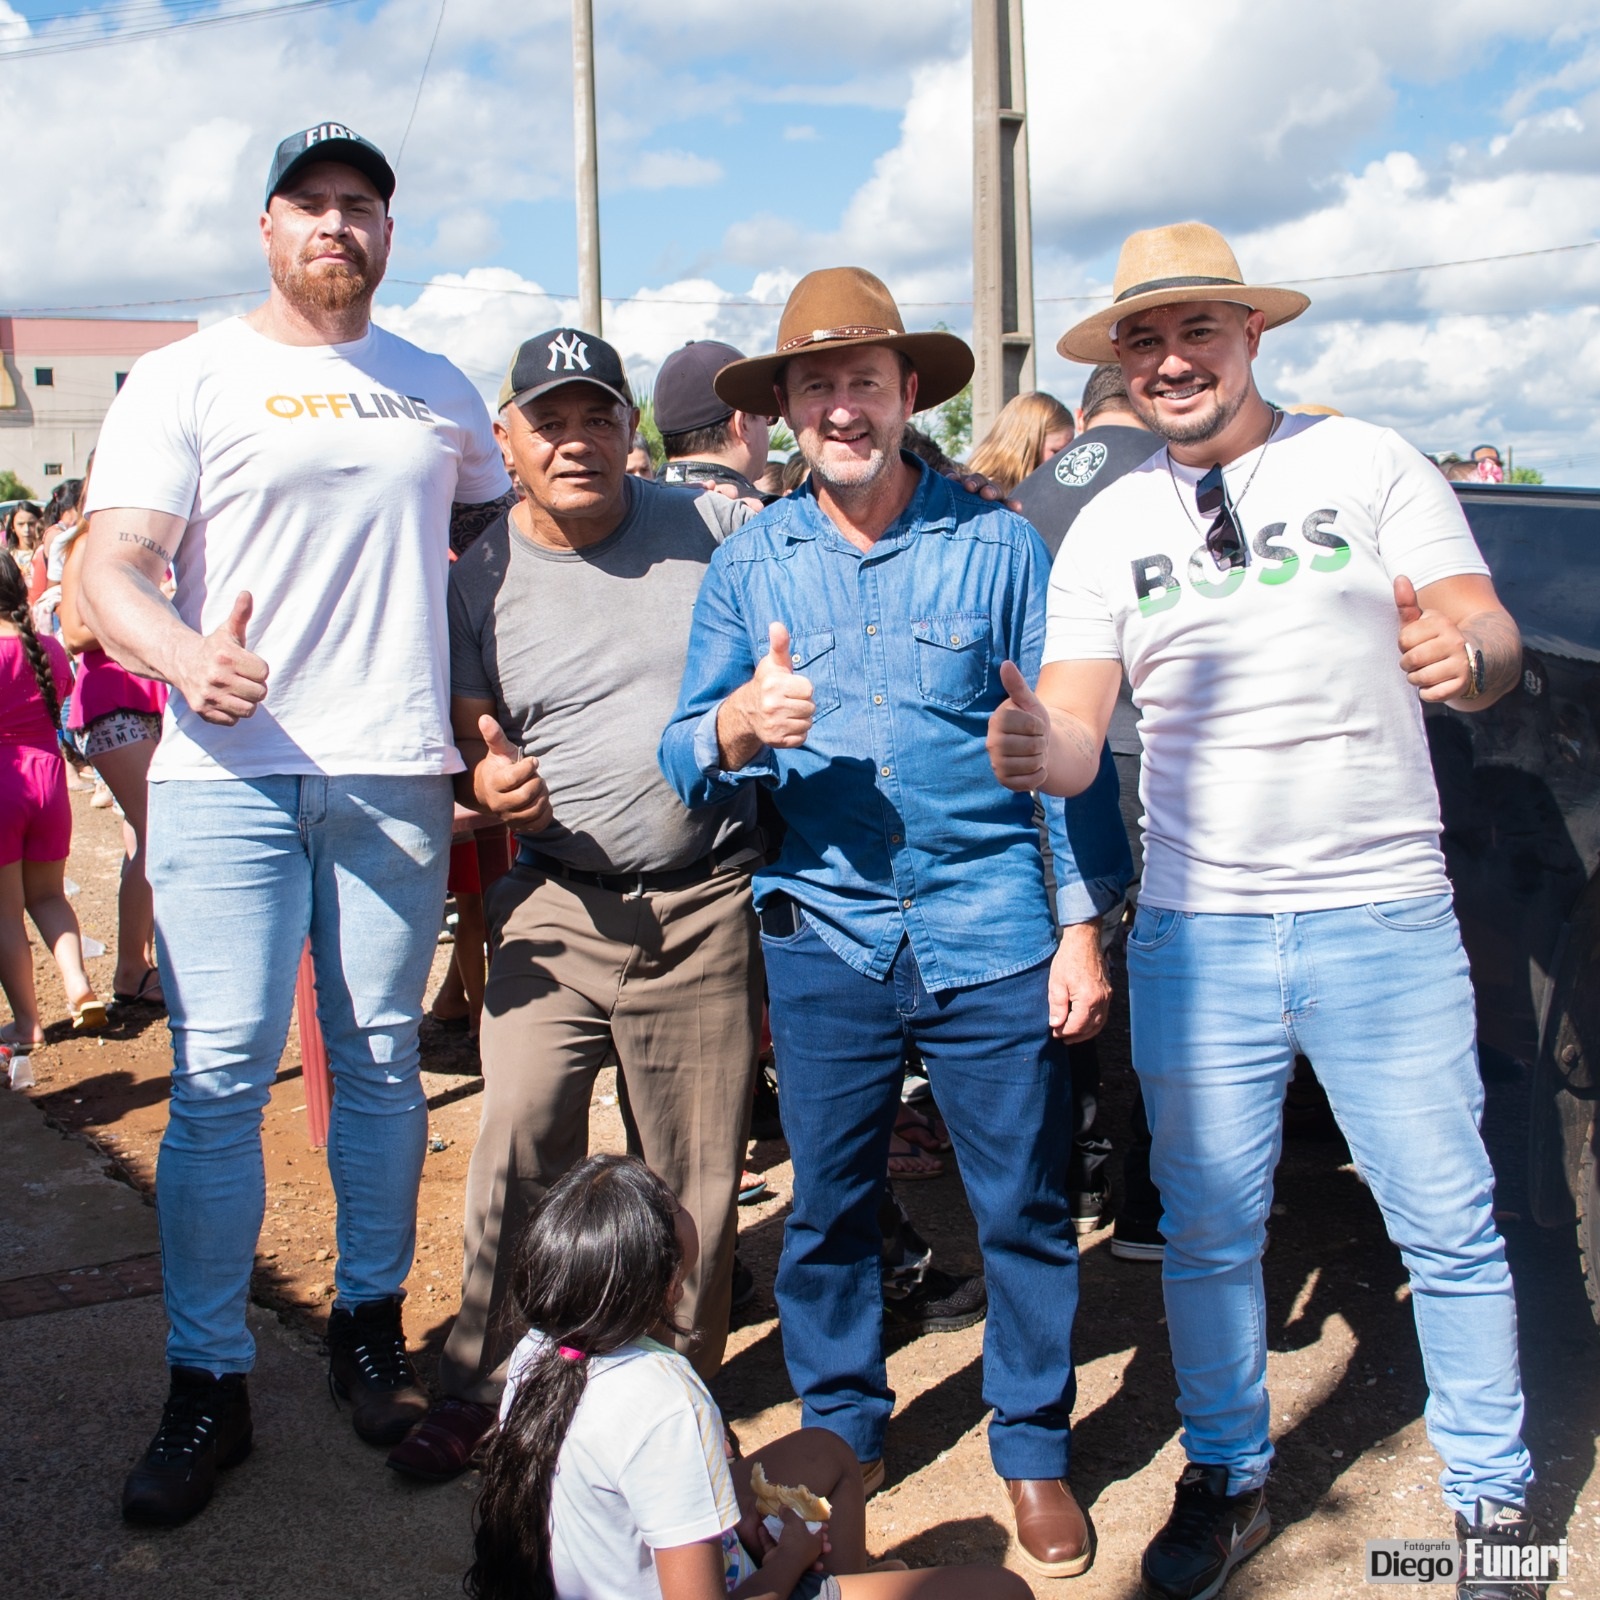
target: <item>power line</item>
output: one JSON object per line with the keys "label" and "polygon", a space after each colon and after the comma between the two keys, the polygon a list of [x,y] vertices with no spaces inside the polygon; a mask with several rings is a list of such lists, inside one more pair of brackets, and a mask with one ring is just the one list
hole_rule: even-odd
{"label": "power line", "polygon": [[398,172],[415,118],[444,18],[448,0],[440,0],[439,10],[432,36],[423,63],[411,109],[394,162],[394,170]]}
{"label": "power line", "polygon": [[[1433,271],[1456,267],[1518,260],[1588,249],[1600,245],[1600,238],[1569,244],[1481,257],[1337,274],[1274,280],[1283,285],[1310,284]],[[138,301],[67,306],[0,309],[0,315],[18,317],[51,316],[208,303],[256,296],[265,292],[264,286],[223,293]],[[576,300],[572,292],[386,277],[386,284],[425,289],[558,300]],[[646,295],[606,297],[612,304],[780,310],[783,303],[732,296],[715,299],[693,299]],[[956,308],[972,304],[970,300],[900,301],[902,307],[930,309]],[[1103,302],[1104,294],[1039,297],[1042,303]],[[298,0],[298,5],[274,8],[287,11],[319,0]],[[350,3],[350,0],[326,0],[326,3]]]}
{"label": "power line", "polygon": [[[25,36],[30,42],[15,47],[0,45],[0,62],[40,57],[121,44],[178,33],[348,5],[358,0],[292,0],[283,4],[259,6],[230,12],[203,12],[207,0],[173,0],[171,7],[149,3],[145,0],[130,0],[129,4],[96,12],[72,13],[66,28]],[[117,31],[103,33],[98,25],[109,19],[113,24],[124,21],[134,24]],[[175,21],[171,18],[174,11],[181,13]],[[161,21],[144,21],[159,16]]]}

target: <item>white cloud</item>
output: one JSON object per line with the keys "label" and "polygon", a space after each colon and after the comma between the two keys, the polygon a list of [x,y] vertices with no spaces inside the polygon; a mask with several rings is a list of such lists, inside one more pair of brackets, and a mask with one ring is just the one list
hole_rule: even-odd
{"label": "white cloud", "polygon": [[629,186],[649,190],[705,186],[721,182],[725,170],[717,161],[681,150],[655,149],[643,152],[634,164],[628,179]]}
{"label": "white cloud", "polygon": [[795,142],[816,142],[820,137],[815,127],[809,124],[795,124],[786,126],[783,130],[782,136],[786,141]]}

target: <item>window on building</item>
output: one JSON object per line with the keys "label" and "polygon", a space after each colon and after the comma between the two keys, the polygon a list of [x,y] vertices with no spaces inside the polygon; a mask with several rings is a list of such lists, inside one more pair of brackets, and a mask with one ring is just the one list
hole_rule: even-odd
{"label": "window on building", "polygon": [[63,465],[59,463],[44,462],[43,467],[43,472],[46,477],[59,477],[63,476]]}
{"label": "window on building", "polygon": [[35,367],[34,372],[34,383],[36,387],[54,387],[54,372],[52,367]]}
{"label": "window on building", "polygon": [[115,389],[120,392],[128,376],[127,372],[115,372]]}

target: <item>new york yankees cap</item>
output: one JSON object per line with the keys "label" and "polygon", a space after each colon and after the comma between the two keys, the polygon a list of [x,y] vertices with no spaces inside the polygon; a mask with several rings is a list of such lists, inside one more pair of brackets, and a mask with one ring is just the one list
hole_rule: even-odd
{"label": "new york yankees cap", "polygon": [[272,198],[300,167],[315,161],[332,161],[355,168],[371,181],[387,207],[396,188],[395,174],[379,148],[342,123],[325,122],[286,137],[277,147],[267,180],[265,205],[269,205]]}
{"label": "new york yankees cap", "polygon": [[523,342],[514,353],[499,394],[498,409],[514,404],[521,405],[545,392],[570,383],[585,382],[604,389],[630,407],[635,404],[620,356],[608,342],[580,330],[564,327],[548,330]]}
{"label": "new york yankees cap", "polygon": [[730,363],[744,359],[744,353],[729,345],[712,340],[690,341],[667,357],[658,372],[653,393],[656,425],[664,435],[682,434],[714,426],[732,416],[734,409],[717,395],[713,386],[716,373]]}

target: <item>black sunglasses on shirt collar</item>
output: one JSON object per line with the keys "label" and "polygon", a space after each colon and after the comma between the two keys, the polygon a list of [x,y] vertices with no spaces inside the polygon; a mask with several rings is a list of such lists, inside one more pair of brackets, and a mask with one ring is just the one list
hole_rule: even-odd
{"label": "black sunglasses on shirt collar", "polygon": [[1223,571],[1241,569],[1248,565],[1248,546],[1225,482],[1222,466],[1218,462],[1195,485],[1196,507],[1201,516],[1214,518],[1204,537],[1205,546],[1218,568]]}

